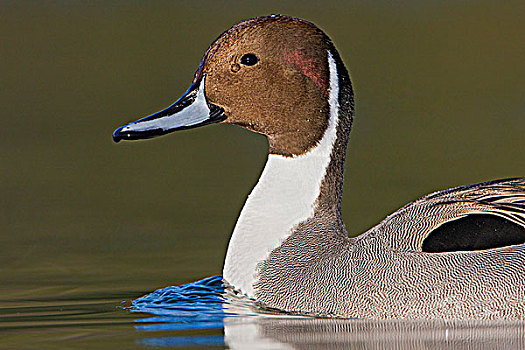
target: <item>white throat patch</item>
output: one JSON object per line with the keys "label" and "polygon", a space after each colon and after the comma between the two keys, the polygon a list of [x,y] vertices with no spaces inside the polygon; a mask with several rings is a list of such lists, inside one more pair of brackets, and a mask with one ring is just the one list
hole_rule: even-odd
{"label": "white throat patch", "polygon": [[328,126],[319,144],[306,153],[295,157],[287,157],[270,154],[264,169],[258,182],[248,197],[239,217],[228,246],[223,272],[223,278],[233,287],[249,297],[254,298],[254,292],[253,283],[257,280],[256,272],[257,264],[265,260],[273,250],[280,246],[284,240],[290,236],[295,226],[313,216],[315,209],[314,205],[320,193],[320,187],[330,160],[333,146],[337,136],[339,84],[336,63],[331,53],[327,52],[330,75],[329,106],[330,113]]}

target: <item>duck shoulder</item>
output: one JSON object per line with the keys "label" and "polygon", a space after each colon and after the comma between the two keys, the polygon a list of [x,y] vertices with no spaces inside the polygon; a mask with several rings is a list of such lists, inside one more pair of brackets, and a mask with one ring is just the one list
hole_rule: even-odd
{"label": "duck shoulder", "polygon": [[452,188],[430,194],[408,204],[389,216],[378,225],[369,231],[369,234],[381,239],[386,246],[395,251],[404,252],[416,252],[437,253],[457,251],[477,251],[498,248],[525,243],[525,177],[499,180]]}

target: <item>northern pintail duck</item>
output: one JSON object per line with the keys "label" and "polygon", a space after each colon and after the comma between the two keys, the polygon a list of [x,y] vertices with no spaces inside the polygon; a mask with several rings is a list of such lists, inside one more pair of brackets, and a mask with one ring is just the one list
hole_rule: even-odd
{"label": "northern pintail duck", "polygon": [[525,178],[493,181],[455,188],[428,195],[405,206],[368,231],[355,238],[349,238],[341,217],[341,202],[345,154],[354,112],[353,90],[348,73],[339,54],[326,34],[310,22],[287,16],[273,15],[243,21],[220,35],[206,52],[186,93],[167,109],[118,128],[113,135],[115,141],[143,139],[213,123],[231,123],[267,136],[269,143],[268,160],[259,180],[246,201],[231,237],[224,264],[223,279],[230,288],[256,301],[260,306],[294,313],[327,316],[371,318],[524,319],[525,312]]}

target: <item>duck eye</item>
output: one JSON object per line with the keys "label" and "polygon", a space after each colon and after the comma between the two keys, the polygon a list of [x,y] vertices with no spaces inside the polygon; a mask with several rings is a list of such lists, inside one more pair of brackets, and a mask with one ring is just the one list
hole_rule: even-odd
{"label": "duck eye", "polygon": [[252,53],[248,53],[248,54],[243,55],[240,60],[240,63],[247,66],[251,66],[256,64],[259,60],[257,56],[256,55]]}

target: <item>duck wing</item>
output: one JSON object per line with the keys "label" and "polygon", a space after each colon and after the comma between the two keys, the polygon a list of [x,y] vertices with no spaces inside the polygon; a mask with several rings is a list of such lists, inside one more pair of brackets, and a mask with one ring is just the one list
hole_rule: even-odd
{"label": "duck wing", "polygon": [[394,251],[435,253],[457,251],[473,251],[490,249],[525,243],[525,178],[513,178],[493,181],[458,187],[430,194],[406,205],[388,217],[368,232],[378,238]]}

